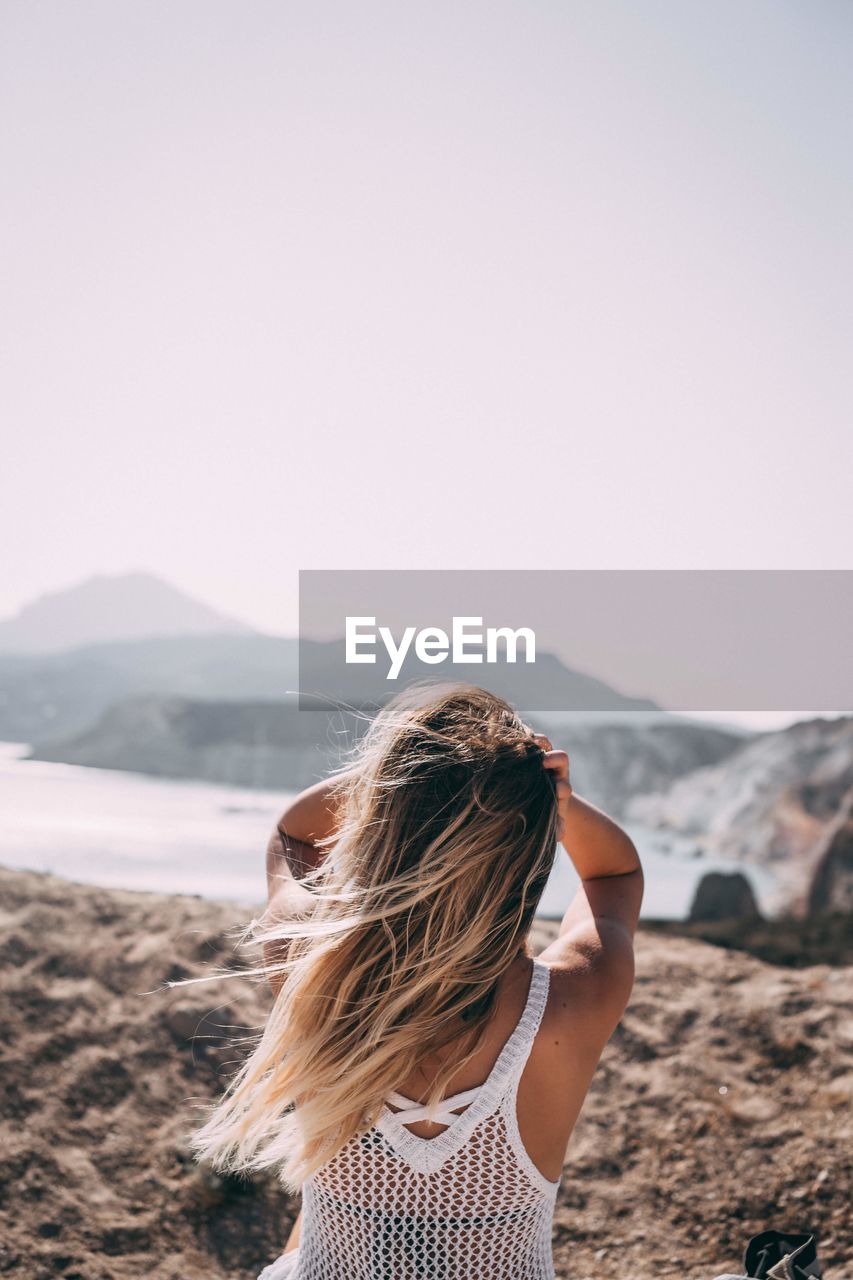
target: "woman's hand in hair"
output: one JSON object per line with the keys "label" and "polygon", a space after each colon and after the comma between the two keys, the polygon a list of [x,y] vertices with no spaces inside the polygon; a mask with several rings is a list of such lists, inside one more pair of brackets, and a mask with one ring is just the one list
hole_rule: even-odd
{"label": "woman's hand in hair", "polygon": [[565,751],[554,750],[549,739],[543,735],[534,735],[544,752],[543,763],[545,768],[554,772],[556,793],[559,809],[559,838],[565,847],[582,879],[628,874],[640,870],[640,864],[636,849],[626,832],[604,813],[574,793],[569,778],[569,757]]}
{"label": "woman's hand in hair", "polygon": [[556,938],[541,954],[540,958],[561,972],[566,998],[562,1006],[572,1014],[565,1040],[573,1045],[587,1043],[587,1050],[595,1061],[620,1018],[630,995],[634,974],[633,941],[643,895],[643,874],[637,850],[629,836],[611,818],[573,792],[569,780],[569,761],[566,752],[554,750],[547,739],[540,739],[545,767],[554,771],[560,812],[560,839],[581,880],[562,921]]}
{"label": "woman's hand in hair", "polygon": [[558,808],[558,839],[563,840],[567,828],[569,813],[569,807],[573,794],[570,778],[570,767],[569,756],[564,750],[554,750],[551,741],[544,735],[534,735],[534,739],[544,752],[543,767],[554,774],[556,796]]}

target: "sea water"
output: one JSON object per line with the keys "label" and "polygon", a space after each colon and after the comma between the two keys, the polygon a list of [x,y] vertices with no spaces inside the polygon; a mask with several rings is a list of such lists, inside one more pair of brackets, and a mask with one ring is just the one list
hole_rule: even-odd
{"label": "sea water", "polygon": [[[161,779],[133,773],[26,760],[27,746],[0,742],[0,861],[4,866],[51,872],[72,880],[109,887],[198,895],[256,905],[265,898],[265,853],[268,837],[288,798],[288,793],[246,789],[193,781]],[[644,917],[680,919],[687,914],[698,880],[707,870],[732,869],[732,864],[696,855],[696,843],[628,825],[645,866]],[[555,867],[540,904],[540,915],[554,917],[563,914],[578,882],[567,855],[559,849]],[[775,881],[764,868],[744,867],[760,903],[772,893]]]}

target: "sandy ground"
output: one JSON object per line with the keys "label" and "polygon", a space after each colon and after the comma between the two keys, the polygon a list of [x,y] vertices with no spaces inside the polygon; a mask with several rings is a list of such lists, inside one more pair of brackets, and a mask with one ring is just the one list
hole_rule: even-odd
{"label": "sandy ground", "polygon": [[[101,890],[31,873],[0,871],[0,979],[3,1127],[0,1151],[0,1275],[30,1280],[251,1280],[280,1251],[296,1209],[272,1177],[224,1181],[193,1164],[185,1137],[194,1122],[193,1104],[213,1097],[236,1057],[226,1029],[259,1026],[269,1002],[264,988],[241,979],[187,989],[158,990],[163,981],[202,973],[233,955],[225,930],[246,922],[243,908],[203,900]],[[604,1059],[569,1152],[555,1220],[556,1273],[567,1280],[708,1279],[738,1265],[746,1237],[770,1225],[818,1232],[828,1280],[853,1276],[847,1201],[853,1163],[853,970],[825,965],[788,970],[693,940],[641,933],[634,1000]],[[541,926],[536,941],[544,944],[550,927]]]}

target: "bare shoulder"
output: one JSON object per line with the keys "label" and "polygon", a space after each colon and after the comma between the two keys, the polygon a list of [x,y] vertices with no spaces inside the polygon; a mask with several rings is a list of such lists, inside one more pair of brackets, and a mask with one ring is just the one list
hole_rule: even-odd
{"label": "bare shoulder", "polygon": [[624,1013],[633,984],[633,948],[630,930],[611,922],[599,921],[595,930],[580,927],[564,932],[537,957],[549,970],[548,999],[519,1092],[520,1122],[528,1140],[536,1140],[536,1115],[547,1114],[551,1137],[540,1136],[543,1144],[556,1142],[562,1158],[603,1052]]}
{"label": "bare shoulder", "polygon": [[576,1026],[579,1018],[595,1034],[599,1032],[609,1037],[628,1003],[634,980],[634,940],[643,893],[642,869],[638,867],[627,873],[583,880],[560,926],[557,936],[538,957],[551,969],[553,1000],[549,1000],[549,1009],[558,1017],[563,1009]]}
{"label": "bare shoulder", "polygon": [[575,1048],[581,1048],[580,1039],[591,1054],[600,1053],[621,1018],[629,1000],[634,980],[634,950],[632,932],[619,922],[598,919],[593,928],[580,926],[561,935],[540,954],[538,959],[549,967],[550,991],[544,1017],[553,1035],[544,1037],[552,1044],[572,1043]]}

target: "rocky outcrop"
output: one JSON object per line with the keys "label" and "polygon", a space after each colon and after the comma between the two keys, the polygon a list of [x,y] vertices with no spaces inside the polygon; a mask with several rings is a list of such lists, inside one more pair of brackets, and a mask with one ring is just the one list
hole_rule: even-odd
{"label": "rocky outcrop", "polygon": [[554,743],[570,752],[572,783],[578,791],[616,817],[624,817],[631,799],[667,790],[674,781],[705,767],[716,765],[730,757],[744,742],[744,736],[714,726],[673,718],[655,720],[637,715],[618,721],[602,718],[586,721],[568,716],[545,715],[536,718],[536,726],[548,734]]}
{"label": "rocky outcrop", "polygon": [[127,700],[109,708],[91,728],[67,740],[46,743],[34,749],[31,758],[150,774],[161,777],[188,778],[263,789],[292,790],[306,786],[340,763],[356,729],[353,719],[322,711],[300,712],[293,702],[202,701],[176,697],[140,697]]}
{"label": "rocky outcrop", "polygon": [[760,914],[750,882],[742,872],[729,873],[709,872],[702,877],[695,893],[688,917],[689,922],[705,922],[757,918]]}
{"label": "rocky outcrop", "polygon": [[836,821],[832,823],[822,843],[809,892],[808,905],[811,912],[853,913],[853,791],[847,798]]}

